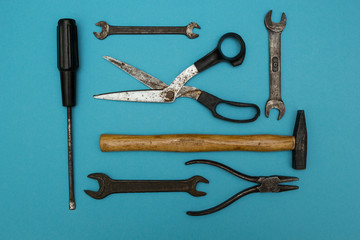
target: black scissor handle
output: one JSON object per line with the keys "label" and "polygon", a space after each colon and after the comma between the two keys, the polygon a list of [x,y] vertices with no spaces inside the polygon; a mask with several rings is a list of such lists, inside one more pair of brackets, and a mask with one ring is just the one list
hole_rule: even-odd
{"label": "black scissor handle", "polygon": [[[241,36],[235,33],[231,32],[223,35],[220,39],[216,48],[211,52],[199,60],[194,63],[195,67],[197,68],[199,72],[203,71],[212,66],[222,61],[226,61],[230,63],[234,66],[236,66],[241,65],[244,59],[246,51],[246,48],[245,43]],[[229,57],[224,54],[221,49],[221,46],[223,42],[223,41],[228,38],[234,38],[240,43],[241,49],[239,53],[235,56],[233,57]]]}
{"label": "black scissor handle", "polygon": [[[203,91],[197,100],[200,103],[211,111],[214,117],[227,121],[238,123],[247,123],[255,121],[259,116],[260,114],[260,108],[255,104],[244,103],[229,101],[224,100],[217,97],[209,93]],[[217,113],[216,109],[217,107],[220,103],[223,103],[238,107],[247,107],[254,108],[256,109],[256,113],[253,118],[249,119],[240,119],[242,120],[228,118],[221,115]]]}

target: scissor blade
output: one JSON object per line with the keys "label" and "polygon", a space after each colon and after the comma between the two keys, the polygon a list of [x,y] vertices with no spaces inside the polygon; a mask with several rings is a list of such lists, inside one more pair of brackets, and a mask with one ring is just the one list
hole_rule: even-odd
{"label": "scissor blade", "polygon": [[168,85],[158,79],[143,71],[132,66],[121,61],[108,56],[104,56],[104,60],[105,59],[121,69],[128,74],[152,89],[155,89],[160,90],[165,88],[169,86]]}
{"label": "scissor blade", "polygon": [[139,90],[137,91],[130,91],[118,92],[103,94],[98,95],[94,95],[94,98],[98,99],[111,100],[120,101],[141,102],[160,102],[160,103],[164,102],[168,102],[170,101],[165,101],[165,99],[163,96],[163,91],[161,90]]}
{"label": "scissor blade", "polygon": [[199,73],[199,72],[195,65],[193,64],[182,72],[182,73],[178,75],[165,91],[173,91],[176,97],[178,97],[179,92],[190,79]]}

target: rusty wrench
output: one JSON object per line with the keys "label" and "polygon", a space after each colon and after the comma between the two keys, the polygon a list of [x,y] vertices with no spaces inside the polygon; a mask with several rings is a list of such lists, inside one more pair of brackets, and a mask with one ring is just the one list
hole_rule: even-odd
{"label": "rusty wrench", "polygon": [[206,195],[206,192],[196,191],[196,186],[198,182],[209,183],[209,181],[203,177],[199,176],[194,176],[188,179],[184,180],[114,180],[102,173],[95,173],[88,175],[89,178],[97,180],[99,184],[99,190],[97,191],[85,190],[85,193],[91,197],[97,199],[102,199],[113,193],[130,193],[153,192],[186,192],[193,196],[197,197]]}
{"label": "rusty wrench", "polygon": [[117,34],[185,34],[188,38],[193,39],[198,37],[199,35],[192,32],[194,27],[200,29],[200,27],[196,22],[192,22],[186,26],[182,27],[166,27],[160,26],[162,27],[148,26],[112,26],[107,23],[108,22],[102,21],[95,24],[103,29],[100,33],[94,32],[95,37],[101,40],[106,38],[107,36]]}
{"label": "rusty wrench", "polygon": [[282,15],[280,23],[275,23],[271,21],[272,9],[266,14],[264,22],[269,34],[269,63],[270,85],[270,96],[266,104],[265,109],[265,113],[266,117],[269,117],[270,109],[275,108],[279,110],[278,121],[282,118],[285,112],[285,107],[281,97],[281,33],[285,27],[287,19],[285,13],[282,13]]}

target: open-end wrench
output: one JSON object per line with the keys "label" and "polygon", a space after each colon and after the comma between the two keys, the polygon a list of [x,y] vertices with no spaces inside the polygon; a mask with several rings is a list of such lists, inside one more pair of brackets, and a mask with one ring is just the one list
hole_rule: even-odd
{"label": "open-end wrench", "polygon": [[275,23],[271,21],[272,9],[266,14],[264,22],[269,34],[269,62],[270,84],[270,96],[266,104],[265,109],[265,113],[266,117],[269,117],[270,109],[275,108],[279,110],[278,121],[282,118],[285,112],[285,107],[281,97],[281,33],[285,27],[287,19],[285,13],[282,13],[282,15],[280,23]]}
{"label": "open-end wrench", "polygon": [[86,194],[93,198],[98,199],[102,199],[113,193],[132,193],[155,192],[186,192],[196,197],[203,196],[207,193],[196,190],[196,186],[198,182],[209,183],[209,181],[203,177],[199,176],[194,176],[188,179],[184,180],[114,180],[102,173],[95,173],[88,175],[89,178],[97,180],[99,184],[99,191],[84,190]]}
{"label": "open-end wrench", "polygon": [[186,26],[182,27],[167,27],[159,26],[161,27],[155,26],[112,26],[107,23],[108,22],[102,21],[95,24],[103,29],[100,33],[94,32],[95,37],[101,40],[106,38],[107,36],[117,34],[185,34],[188,38],[193,39],[198,37],[199,35],[192,32],[194,27],[200,29],[200,27],[196,22],[192,22]]}

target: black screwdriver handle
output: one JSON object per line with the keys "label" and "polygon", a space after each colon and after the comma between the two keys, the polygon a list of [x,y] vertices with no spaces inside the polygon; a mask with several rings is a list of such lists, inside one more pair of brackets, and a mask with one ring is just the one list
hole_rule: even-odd
{"label": "black screwdriver handle", "polygon": [[60,72],[62,94],[62,98],[63,106],[70,107],[75,106],[76,102],[76,76],[75,72],[79,66],[78,53],[78,46],[77,29],[75,20],[71,19],[61,19],[58,21],[57,34],[57,44],[58,68]]}

